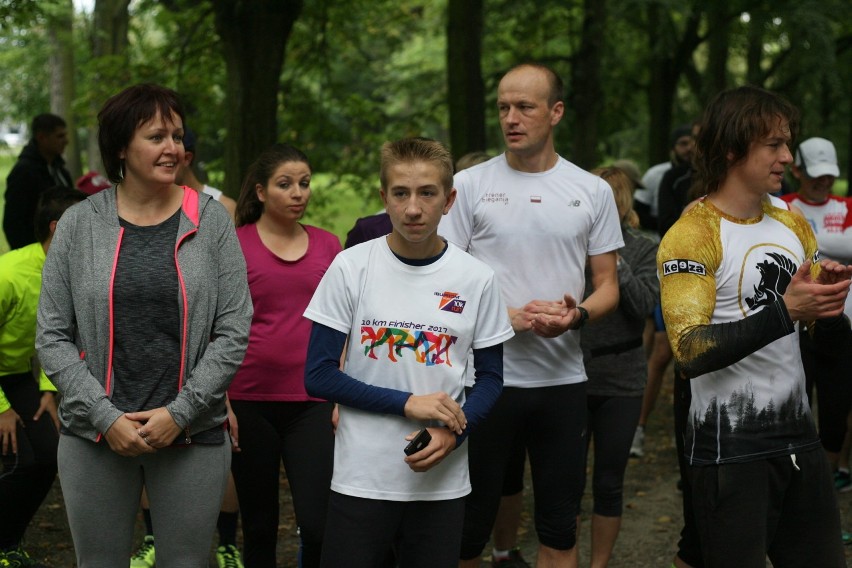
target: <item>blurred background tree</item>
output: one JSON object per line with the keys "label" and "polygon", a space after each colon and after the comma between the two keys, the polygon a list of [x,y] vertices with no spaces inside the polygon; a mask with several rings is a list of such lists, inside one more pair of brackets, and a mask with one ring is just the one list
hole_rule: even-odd
{"label": "blurred background tree", "polygon": [[503,147],[495,109],[496,83],[509,66],[525,61],[538,61],[554,67],[566,83],[566,115],[556,134],[559,153],[587,169],[618,158],[634,159],[642,168],[666,159],[671,127],[698,118],[708,99],[721,89],[749,82],[781,93],[803,110],[802,137],[821,135],[837,144],[844,177],[852,160],[852,64],[852,21],[845,0],[727,0],[709,3],[699,0],[393,0],[85,0],[57,0],[0,0],[0,124],[27,124],[33,115],[52,109],[67,118],[78,138],[65,154],[74,175],[97,168],[96,113],[107,97],[133,82],[154,81],[178,90],[186,100],[189,123],[199,136],[198,159],[209,181],[236,198],[246,167],[262,149],[275,140],[291,142],[307,151],[317,175],[311,221],[344,233],[354,218],[380,209],[376,191],[379,148],[385,140],[418,134],[448,142],[456,157],[473,149],[499,153]]}

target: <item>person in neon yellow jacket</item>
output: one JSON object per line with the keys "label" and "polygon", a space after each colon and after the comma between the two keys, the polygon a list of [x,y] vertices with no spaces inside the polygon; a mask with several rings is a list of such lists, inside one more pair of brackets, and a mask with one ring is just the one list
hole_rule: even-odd
{"label": "person in neon yellow jacket", "polygon": [[21,546],[24,532],[53,483],[57,469],[56,456],[59,426],[55,398],[55,388],[42,371],[37,382],[32,371],[35,352],[36,315],[42,279],[42,269],[57,221],[68,207],[86,198],[82,192],[64,187],[55,187],[45,191],[40,200],[35,217],[37,242],[9,252],[0,257],[0,458],[3,468],[0,478],[0,559],[0,565],[25,566],[35,563]]}

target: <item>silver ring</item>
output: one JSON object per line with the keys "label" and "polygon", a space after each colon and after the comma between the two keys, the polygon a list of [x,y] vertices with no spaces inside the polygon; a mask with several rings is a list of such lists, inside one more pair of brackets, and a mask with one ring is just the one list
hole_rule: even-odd
{"label": "silver ring", "polygon": [[146,439],[148,435],[149,434],[145,432],[141,429],[139,430],[138,431],[140,436],[144,439]]}

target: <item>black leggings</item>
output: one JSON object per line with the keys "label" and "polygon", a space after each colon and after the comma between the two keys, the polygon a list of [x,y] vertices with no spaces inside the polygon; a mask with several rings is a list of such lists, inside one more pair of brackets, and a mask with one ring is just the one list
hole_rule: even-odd
{"label": "black leggings", "polygon": [[587,453],[590,442],[594,441],[593,500],[593,512],[598,515],[609,517],[622,517],[624,477],[632,441],[638,422],[642,404],[642,397],[614,397],[588,395],[588,420]]}
{"label": "black leggings", "polygon": [[58,433],[49,414],[45,413],[36,421],[31,420],[39,407],[42,394],[31,373],[0,376],[0,386],[13,409],[23,421],[24,427],[18,426],[17,431],[18,454],[9,453],[2,456],[3,471],[0,475],[0,549],[13,548],[21,542],[26,529],[51,487],[56,476],[57,462]]}
{"label": "black leggings", "polygon": [[517,443],[512,449],[505,468],[502,492],[502,497],[512,496],[521,493],[524,488],[524,478],[527,454],[525,446],[521,443]]}
{"label": "black leggings", "polygon": [[534,388],[505,388],[488,417],[469,438],[469,462],[472,491],[467,498],[460,558],[466,560],[479,556],[489,540],[503,490],[503,478],[506,466],[520,443],[528,452],[535,507],[534,520],[539,541],[546,546],[559,550],[569,550],[576,545],[576,521],[583,492],[586,418],[586,387],[584,383]]}
{"label": "black leggings", "polygon": [[852,400],[852,383],[848,378],[849,370],[852,365],[852,331],[848,330],[839,331],[830,337],[824,337],[816,342],[812,340],[808,331],[803,329],[799,334],[802,359],[806,377],[806,388],[809,399],[813,401],[812,393],[815,385],[817,393],[817,416],[819,433],[823,447],[827,451],[836,453],[841,450],[847,427],[847,418]]}
{"label": "black leggings", "polygon": [[261,402],[232,400],[231,405],[238,420],[240,452],[233,454],[232,466],[242,518],[245,564],[254,568],[275,568],[279,518],[279,497],[280,465],[283,460],[293,499],[293,504],[302,542],[302,567],[307,568],[319,567],[333,464],[333,446],[334,442],[331,420],[333,405],[327,402]]}

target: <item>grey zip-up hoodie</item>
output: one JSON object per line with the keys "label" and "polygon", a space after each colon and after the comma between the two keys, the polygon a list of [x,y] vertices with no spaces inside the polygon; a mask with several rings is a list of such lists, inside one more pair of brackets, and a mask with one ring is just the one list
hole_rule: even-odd
{"label": "grey zip-up hoodie", "polygon": [[[59,410],[60,423],[74,435],[97,441],[122,413],[110,401],[114,377],[112,369],[113,341],[112,287],[123,231],[119,223],[116,205],[116,190],[113,186],[68,209],[60,220],[45,261],[39,306],[36,345],[41,365],[62,395]],[[245,261],[232,223],[225,209],[207,195],[185,188],[174,252],[178,273],[180,298],[182,366],[180,376],[175,378],[180,390],[175,400],[166,406],[176,423],[189,435],[222,425],[226,419],[225,392],[243,359],[247,347],[252,313]]]}

